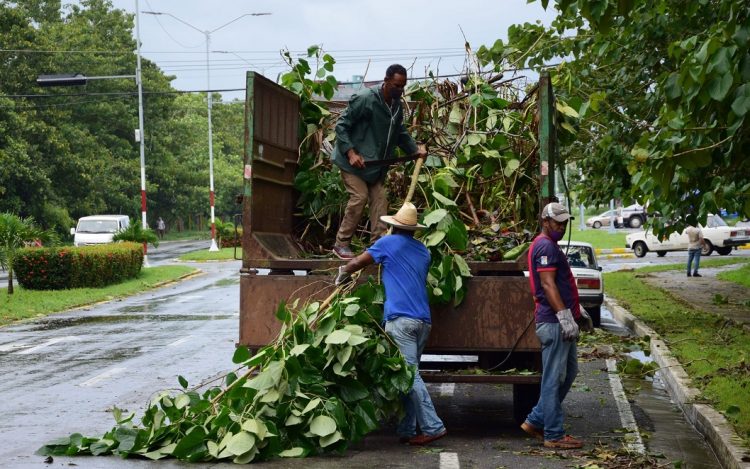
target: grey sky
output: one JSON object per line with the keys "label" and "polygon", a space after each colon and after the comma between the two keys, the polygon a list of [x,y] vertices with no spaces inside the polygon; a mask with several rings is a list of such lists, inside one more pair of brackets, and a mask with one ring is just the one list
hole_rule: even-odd
{"label": "grey sky", "polygon": [[[538,2],[527,4],[525,0],[467,0],[457,1],[435,0],[414,0],[398,2],[377,2],[369,0],[321,0],[316,1],[282,0],[139,0],[140,10],[170,13],[201,31],[215,29],[246,13],[270,12],[271,16],[245,17],[211,34],[211,89],[244,88],[244,73],[249,69],[260,71],[273,80],[286,69],[278,52],[284,47],[298,53],[317,43],[338,60],[333,74],[343,82],[366,72],[368,81],[383,78],[386,66],[398,62],[409,68],[413,63],[412,76],[423,76],[426,69],[437,70],[442,74],[455,74],[463,69],[464,59],[462,30],[474,49],[482,45],[491,45],[498,38],[506,38],[508,25],[541,20],[548,25],[554,16],[552,8],[545,11]],[[159,65],[165,72],[176,76],[172,86],[182,90],[201,90],[206,88],[206,48],[204,35],[167,15],[155,16],[141,13],[142,54]],[[132,13],[135,9],[135,0],[113,0],[114,6]],[[225,99],[241,98],[245,93],[224,93]]]}

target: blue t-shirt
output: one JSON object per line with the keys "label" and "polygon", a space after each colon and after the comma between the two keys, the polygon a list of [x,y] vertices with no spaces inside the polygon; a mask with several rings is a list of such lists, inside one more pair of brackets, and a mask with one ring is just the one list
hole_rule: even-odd
{"label": "blue t-shirt", "polygon": [[398,317],[407,317],[431,323],[426,281],[430,263],[430,255],[428,249],[419,241],[408,235],[398,234],[392,234],[380,238],[371,246],[367,250],[376,263],[383,265],[382,279],[385,289],[384,319],[388,321]]}
{"label": "blue t-shirt", "polygon": [[565,306],[570,309],[575,318],[580,317],[578,288],[566,257],[557,243],[541,232],[534,240],[528,252],[529,277],[531,289],[535,302],[535,317],[537,323],[552,323],[559,322],[555,314],[556,312],[549,304],[542,286],[539,273],[544,271],[555,272],[555,282],[561,298]]}

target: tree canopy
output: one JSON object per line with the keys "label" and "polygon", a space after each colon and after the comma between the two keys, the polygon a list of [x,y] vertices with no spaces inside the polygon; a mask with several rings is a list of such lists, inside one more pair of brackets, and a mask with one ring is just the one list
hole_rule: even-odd
{"label": "tree canopy", "polygon": [[[138,126],[138,101],[134,79],[128,78],[89,81],[84,87],[39,88],[34,81],[41,74],[81,73],[88,76],[134,75],[136,60],[133,15],[114,8],[109,0],[86,0],[63,8],[59,1],[0,2],[0,115],[0,210],[33,217],[43,226],[65,233],[78,217],[98,213],[122,213],[137,218],[140,210],[140,157],[134,131]],[[169,224],[193,215],[207,217],[209,212],[207,119],[205,95],[178,94],[169,83],[174,77],[166,75],[151,61],[143,59],[146,172],[149,218],[161,215]],[[230,217],[236,210],[234,198],[241,185],[242,103],[224,103],[217,94],[214,98],[214,129],[216,206],[217,214]]]}
{"label": "tree canopy", "polygon": [[[601,203],[613,198],[635,198],[674,221],[673,230],[723,209],[750,217],[750,128],[746,121],[750,107],[750,21],[746,2],[742,0],[699,0],[692,2],[676,0],[556,0],[557,18],[548,29],[535,23],[510,27],[508,42],[499,41],[478,51],[484,62],[499,68],[508,66],[542,68],[555,64],[556,90],[580,115],[577,142],[562,152],[568,162],[575,162],[586,176],[578,187],[585,202]],[[540,0],[547,9],[549,0]]]}

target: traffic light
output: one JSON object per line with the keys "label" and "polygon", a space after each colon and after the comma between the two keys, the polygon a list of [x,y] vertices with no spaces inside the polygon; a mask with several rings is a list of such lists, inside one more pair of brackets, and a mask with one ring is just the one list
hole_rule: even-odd
{"label": "traffic light", "polygon": [[79,73],[75,74],[68,74],[46,75],[39,75],[35,82],[41,87],[59,86],[78,86],[85,85],[88,79],[85,75]]}

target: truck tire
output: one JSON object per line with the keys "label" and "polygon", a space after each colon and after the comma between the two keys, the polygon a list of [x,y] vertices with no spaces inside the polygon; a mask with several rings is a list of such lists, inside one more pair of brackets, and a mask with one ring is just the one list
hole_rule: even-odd
{"label": "truck tire", "polygon": [[704,246],[702,247],[701,254],[703,256],[710,256],[714,249],[713,245],[709,240],[705,239],[704,242]]}
{"label": "truck tire", "polygon": [[732,249],[731,245],[726,247],[715,247],[716,252],[721,255],[724,256],[728,255],[731,253]]}
{"label": "truck tire", "polygon": [[641,258],[645,256],[648,251],[648,249],[645,243],[641,241],[634,243],[633,249],[634,253],[636,256]]}
{"label": "truck tire", "polygon": [[526,418],[532,409],[537,403],[539,399],[541,386],[538,382],[537,384],[513,384],[513,413],[514,419],[519,425],[524,422]]}
{"label": "truck tire", "polygon": [[592,320],[594,328],[595,327],[601,327],[601,308],[602,307],[598,306],[596,307],[592,307],[586,308]]}
{"label": "truck tire", "polygon": [[629,219],[628,223],[631,228],[639,228],[642,226],[643,222],[642,218],[639,216],[633,216]]}

